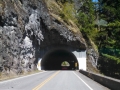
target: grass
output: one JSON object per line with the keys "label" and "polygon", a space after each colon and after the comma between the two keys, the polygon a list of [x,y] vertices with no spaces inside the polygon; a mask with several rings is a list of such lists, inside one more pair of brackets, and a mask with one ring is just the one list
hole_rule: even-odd
{"label": "grass", "polygon": [[5,7],[5,3],[4,2],[0,0],[0,11],[1,9],[0,15],[3,15],[5,13],[3,12]]}
{"label": "grass", "polygon": [[29,72],[18,74],[18,75],[12,72],[8,73],[1,73],[0,71],[0,81],[2,81],[16,78],[29,75],[41,72],[41,71],[36,70],[34,71]]}
{"label": "grass", "polygon": [[76,24],[77,22],[76,17],[75,19],[75,14],[74,5],[71,3],[67,2],[62,5],[61,2],[57,2],[54,0],[45,0],[46,3],[49,10],[50,15],[54,17],[56,19],[63,24],[70,30],[74,33],[78,33],[79,29]]}
{"label": "grass", "polygon": [[60,6],[53,0],[45,0],[45,1],[50,12],[51,12],[58,15],[59,13],[60,15],[61,10]]}

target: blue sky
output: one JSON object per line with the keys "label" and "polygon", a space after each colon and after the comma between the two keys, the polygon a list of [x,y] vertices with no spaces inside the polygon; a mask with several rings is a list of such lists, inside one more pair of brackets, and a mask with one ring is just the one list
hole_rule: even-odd
{"label": "blue sky", "polygon": [[98,0],[91,0],[94,2],[98,2]]}

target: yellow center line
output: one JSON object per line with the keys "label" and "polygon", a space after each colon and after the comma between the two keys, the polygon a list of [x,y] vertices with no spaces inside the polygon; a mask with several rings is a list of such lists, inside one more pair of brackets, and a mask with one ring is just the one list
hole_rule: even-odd
{"label": "yellow center line", "polygon": [[43,86],[54,77],[61,71],[58,71],[55,73],[47,79],[34,88],[31,90],[38,90]]}

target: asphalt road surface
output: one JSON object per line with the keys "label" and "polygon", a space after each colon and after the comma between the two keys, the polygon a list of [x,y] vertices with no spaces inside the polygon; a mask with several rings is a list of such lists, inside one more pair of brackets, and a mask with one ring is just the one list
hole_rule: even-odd
{"label": "asphalt road surface", "polygon": [[22,77],[15,79],[13,79],[5,81],[0,82],[0,90],[109,90],[109,89],[92,80],[85,76],[81,74],[77,71],[69,71],[65,70],[67,71],[48,71],[39,73],[32,75]]}

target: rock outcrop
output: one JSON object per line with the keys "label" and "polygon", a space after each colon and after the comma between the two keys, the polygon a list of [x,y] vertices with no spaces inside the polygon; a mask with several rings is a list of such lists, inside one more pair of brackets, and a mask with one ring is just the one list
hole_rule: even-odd
{"label": "rock outcrop", "polygon": [[36,65],[35,60],[37,59],[36,57],[36,53],[40,50],[38,49],[42,48],[53,45],[67,45],[75,47],[81,49],[85,50],[86,49],[86,45],[84,40],[80,32],[79,31],[75,32],[71,31],[68,27],[51,15],[48,9],[44,0],[1,0],[0,3],[0,71],[9,71],[11,70],[17,73],[21,73],[23,71],[28,71],[32,70],[36,68]]}

